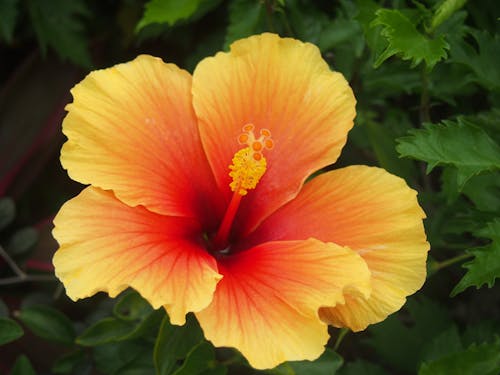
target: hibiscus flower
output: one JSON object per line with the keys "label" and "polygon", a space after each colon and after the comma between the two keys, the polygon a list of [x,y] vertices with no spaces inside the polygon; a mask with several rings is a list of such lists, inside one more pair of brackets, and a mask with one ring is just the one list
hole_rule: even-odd
{"label": "hibiscus flower", "polygon": [[313,360],[321,354],[328,339],[327,324],[361,330],[401,308],[407,296],[419,289],[425,279],[427,244],[422,222],[424,216],[415,194],[402,179],[375,167],[353,166],[327,172],[304,182],[315,172],[337,160],[355,118],[355,98],[343,75],[331,71],[315,46],[272,34],[262,34],[235,42],[229,51],[202,60],[192,74],[152,56],[140,56],[131,62],[93,72],[71,90],[74,100],[68,107],[62,130],[68,139],[61,151],[61,161],[71,178],[89,186],[63,206],[55,219],[54,235],[60,246],[54,257],[55,272],[74,301],[105,290],[112,298],[131,286],[156,308],[164,306],[173,324],[184,324],[186,314],[194,311],[207,339],[217,346],[236,347],[255,368],[271,368],[286,360]]}

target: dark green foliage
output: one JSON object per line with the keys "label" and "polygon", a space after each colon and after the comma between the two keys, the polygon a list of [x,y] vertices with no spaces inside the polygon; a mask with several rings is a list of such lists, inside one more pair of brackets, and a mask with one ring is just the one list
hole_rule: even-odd
{"label": "dark green foliage", "polygon": [[492,375],[497,375],[500,368],[500,342],[498,339],[495,343],[491,344],[472,345],[465,350],[455,352],[434,361],[428,362],[424,362],[418,373],[420,375],[443,375],[454,374],[473,375],[477,374]]}
{"label": "dark green foliage", "polygon": [[327,349],[316,361],[294,361],[283,364],[270,371],[269,374],[276,375],[289,375],[294,374],[298,375],[302,374],[315,375],[331,375],[336,374],[338,369],[343,365],[343,359],[339,355],[332,350]]}
{"label": "dark green foliage", "polygon": [[29,360],[25,355],[20,355],[17,359],[11,372],[11,375],[36,375],[36,373],[31,364]]}
{"label": "dark green foliage", "polygon": [[24,308],[19,312],[18,317],[35,335],[48,340],[65,344],[72,344],[76,335],[72,321],[61,312],[51,307],[41,305]]}
{"label": "dark green foliage", "polygon": [[12,198],[7,197],[4,197],[0,198],[0,230],[4,229],[6,227],[14,220],[15,216],[16,209],[15,208],[15,203]]}
{"label": "dark green foliage", "polygon": [[63,59],[69,59],[74,63],[86,67],[91,67],[90,57],[88,52],[86,40],[83,34],[84,28],[81,17],[89,14],[85,4],[82,0],[67,1],[63,0],[28,0],[27,4],[32,24],[36,32],[39,43],[43,54],[45,54],[48,46],[54,48]]}
{"label": "dark green foliage", "polygon": [[[2,0],[0,4],[0,214],[0,339],[2,362],[13,375],[43,373],[86,375],[91,374],[224,375],[239,374],[312,375],[467,374],[496,375],[500,373],[500,121],[500,31],[497,1],[433,0],[414,1],[348,0],[325,1],[321,0],[128,0],[124,2],[84,0]],[[357,98],[357,118],[339,162],[325,170],[353,164],[377,165],[401,177],[419,193],[418,198],[427,216],[425,224],[430,246],[427,283],[396,314],[358,334],[349,333],[340,345],[338,330],[332,330],[332,339],[323,355],[314,361],[288,362],[268,371],[253,370],[235,349],[215,348],[205,339],[194,315],[189,314],[185,326],[172,326],[163,309],[155,310],[135,291],[126,291],[114,301],[101,296],[74,303],[66,299],[61,285],[54,281],[50,259],[57,246],[50,236],[52,218],[63,202],[79,193],[81,186],[71,183],[59,164],[58,155],[63,139],[60,129],[65,104],[71,100],[69,89],[94,67],[105,68],[147,52],[192,72],[200,60],[230,47],[235,40],[262,32],[272,32],[316,44],[328,64],[347,78]],[[14,261],[19,267],[12,267],[5,259]]]}
{"label": "dark green foliage", "polygon": [[17,20],[18,14],[18,0],[4,0],[0,2],[0,40],[2,39],[11,44],[13,37],[14,31]]}
{"label": "dark green foliage", "polygon": [[11,319],[5,318],[0,318],[0,346],[5,344],[16,340],[22,336],[24,332],[22,328],[16,322]]}

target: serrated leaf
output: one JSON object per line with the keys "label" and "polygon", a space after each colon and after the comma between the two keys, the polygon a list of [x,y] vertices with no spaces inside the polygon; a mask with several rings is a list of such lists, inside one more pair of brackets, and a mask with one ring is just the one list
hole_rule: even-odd
{"label": "serrated leaf", "polygon": [[0,346],[8,343],[14,341],[23,336],[24,333],[22,327],[13,320],[8,318],[0,318]]}
{"label": "serrated leaf", "polygon": [[500,220],[495,220],[487,225],[484,231],[478,233],[482,237],[493,239],[490,245],[483,247],[469,250],[470,253],[474,255],[474,259],[464,264],[463,267],[467,269],[467,272],[464,276],[451,292],[451,296],[454,296],[471,286],[474,286],[478,289],[486,283],[490,289],[495,284],[495,280],[500,277]]}
{"label": "serrated leaf", "polygon": [[201,342],[203,338],[203,334],[198,324],[192,315],[188,315],[185,326],[175,326],[171,325],[167,316],[165,316],[161,325],[156,341],[154,351],[154,359],[157,375],[169,375],[174,370],[178,360],[183,359],[189,352],[195,346]]}
{"label": "serrated leaf", "polygon": [[31,364],[28,358],[24,355],[20,355],[16,360],[11,372],[10,375],[36,375],[36,373]]}
{"label": "serrated leaf", "polygon": [[2,0],[0,3],[0,39],[4,40],[8,43],[12,43],[13,34],[18,14],[18,4],[19,0]]}
{"label": "serrated leaf", "polygon": [[1,198],[0,199],[0,230],[1,230],[8,226],[13,220],[15,218],[16,210],[15,204],[13,199],[9,197],[3,197]]}
{"label": "serrated leaf", "polygon": [[210,0],[185,0],[181,1],[175,0],[151,0],[145,4],[145,11],[143,16],[139,22],[136,29],[138,31],[148,25],[155,23],[173,25],[182,20],[188,19],[197,13],[202,7],[207,11],[219,3],[218,1]]}
{"label": "serrated leaf", "polygon": [[451,374],[470,375],[497,375],[500,368],[500,340],[492,344],[471,345],[467,350],[449,355],[432,362],[422,364],[418,373],[420,375],[447,375]]}
{"label": "serrated leaf", "polygon": [[465,41],[465,39],[457,43],[453,43],[450,53],[450,61],[462,64],[468,67],[474,74],[474,80],[478,83],[488,89],[498,91],[500,90],[500,65],[498,62],[498,52],[500,49],[500,35],[496,34],[492,37],[487,31],[471,30],[470,35],[474,38],[477,43],[478,49]]}
{"label": "serrated leaf", "polygon": [[440,25],[449,18],[465,4],[467,0],[444,0],[439,4],[434,13],[433,17],[431,21],[431,25],[430,30],[432,31],[436,29]]}
{"label": "serrated leaf", "polygon": [[302,374],[313,375],[334,375],[343,363],[343,358],[331,349],[326,349],[324,353],[317,359],[313,361],[291,361],[280,365],[274,369],[269,371],[268,373],[274,375],[287,375],[294,374],[298,375]]}
{"label": "serrated leaf", "polygon": [[229,6],[229,22],[227,28],[224,47],[225,49],[229,48],[230,44],[236,40],[252,35],[262,30],[261,26],[263,21],[265,12],[264,3],[260,1],[248,0],[232,0]]}
{"label": "serrated leaf", "polygon": [[376,19],[370,24],[373,26],[382,26],[381,33],[387,40],[389,44],[385,50],[379,55],[374,64],[374,68],[380,66],[385,60],[394,55],[400,55],[403,60],[411,60],[412,66],[416,66],[424,60],[428,68],[431,68],[439,61],[446,58],[449,46],[442,35],[432,39],[419,32],[416,27],[404,14],[397,10],[381,9],[376,12]]}
{"label": "serrated leaf", "polygon": [[429,172],[437,165],[449,165],[458,168],[457,181],[460,190],[470,177],[485,171],[500,169],[500,147],[490,138],[486,132],[471,122],[460,117],[457,122],[447,121],[437,125],[427,124],[421,129],[411,131],[410,136],[399,138],[396,149],[402,157],[411,157],[418,160],[422,160],[428,163],[427,171]]}
{"label": "serrated leaf", "polygon": [[42,338],[52,341],[67,344],[73,344],[76,334],[72,322],[61,312],[53,308],[46,306],[32,306],[23,309],[19,312],[18,317],[34,334]]}
{"label": "serrated leaf", "polygon": [[70,1],[62,0],[54,0],[50,1],[40,0],[30,0],[27,2],[32,25],[36,32],[40,47],[43,54],[45,54],[48,46],[52,47],[59,55],[63,59],[67,59],[80,66],[87,68],[91,66],[90,56],[87,47],[87,42],[83,34],[84,27],[80,17],[88,15],[88,10],[83,0],[74,0]]}

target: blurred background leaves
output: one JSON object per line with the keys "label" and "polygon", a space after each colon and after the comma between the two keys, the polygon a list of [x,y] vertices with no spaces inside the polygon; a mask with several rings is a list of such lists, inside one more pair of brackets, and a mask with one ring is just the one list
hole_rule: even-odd
{"label": "blurred background leaves", "polygon": [[498,3],[494,0],[473,1],[457,0],[386,1],[364,0],[189,0],[183,1],[161,0],[0,0],[0,374],[256,374],[237,351],[214,347],[204,340],[200,327],[191,315],[184,327],[172,326],[163,311],[155,311],[136,293],[129,290],[113,301],[101,295],[75,303],[68,300],[53,274],[51,259],[57,245],[50,235],[52,220],[62,203],[76,194],[82,187],[69,179],[58,163],[59,150],[64,139],[60,130],[65,105],[72,99],[68,90],[91,70],[130,60],[140,53],[150,53],[191,71],[202,58],[227,49],[234,40],[267,30],[316,44],[333,70],[341,71],[352,85],[358,101],[356,125],[336,167],[352,164],[378,165],[404,178],[416,190],[427,214],[426,227],[431,246],[427,283],[398,313],[358,334],[331,328],[332,339],[325,354],[313,362],[289,362],[262,374],[370,374],[476,374],[495,375],[500,373],[500,289],[495,280],[500,276],[500,47]]}

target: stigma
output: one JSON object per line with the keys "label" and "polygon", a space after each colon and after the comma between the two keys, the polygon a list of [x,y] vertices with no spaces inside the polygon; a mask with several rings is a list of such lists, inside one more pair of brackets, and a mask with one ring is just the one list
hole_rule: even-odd
{"label": "stigma", "polygon": [[243,127],[243,133],[238,136],[238,143],[244,146],[246,146],[235,153],[232,159],[232,164],[229,166],[230,170],[229,176],[233,179],[230,185],[232,191],[242,196],[246,195],[250,189],[254,189],[267,169],[267,161],[263,154],[263,150],[270,150],[275,146],[271,137],[271,132],[267,129],[261,129],[258,138],[255,136],[253,124],[248,124]]}

